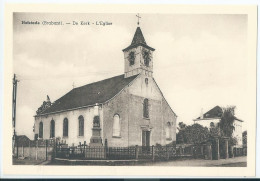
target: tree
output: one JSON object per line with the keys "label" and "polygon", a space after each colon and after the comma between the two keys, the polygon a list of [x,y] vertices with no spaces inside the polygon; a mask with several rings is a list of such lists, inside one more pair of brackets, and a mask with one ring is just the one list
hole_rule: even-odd
{"label": "tree", "polygon": [[208,141],[210,134],[210,133],[207,127],[204,127],[198,124],[195,124],[186,126],[183,129],[182,128],[176,136],[176,140],[177,144],[185,143],[190,144],[200,144],[200,143]]}
{"label": "tree", "polygon": [[247,131],[244,131],[242,134],[243,147],[247,147]]}
{"label": "tree", "polygon": [[180,127],[177,128],[179,131],[185,129],[186,128],[186,124],[182,122],[179,122],[178,126]]}
{"label": "tree", "polygon": [[234,130],[235,128],[233,124],[235,120],[236,117],[234,116],[235,114],[235,108],[237,107],[233,106],[230,106],[223,108],[223,113],[220,120],[219,125],[221,136],[227,137],[231,138]]}

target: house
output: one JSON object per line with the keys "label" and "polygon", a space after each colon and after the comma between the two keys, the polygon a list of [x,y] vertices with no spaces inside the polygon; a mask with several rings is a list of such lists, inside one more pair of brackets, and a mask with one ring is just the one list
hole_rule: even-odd
{"label": "house", "polygon": [[[196,123],[197,123],[205,127],[209,128],[213,126],[216,126],[220,121],[221,117],[223,113],[223,111],[221,107],[220,106],[216,106],[207,112],[203,114],[202,112],[201,115],[201,116],[193,120],[195,124]],[[242,125],[243,121],[237,118],[235,118],[235,120],[233,124],[235,129],[234,129],[233,133],[233,137],[236,137],[237,141],[237,143],[236,147],[241,147],[243,146],[242,141]]]}
{"label": "house", "polygon": [[18,146],[27,146],[28,147],[32,141],[25,135],[17,135],[16,138],[16,144],[15,142],[16,146],[18,143]]}
{"label": "house", "polygon": [[176,141],[176,122],[177,116],[164,97],[153,76],[153,53],[155,49],[147,45],[140,27],[138,26],[131,43],[127,48],[123,49],[124,57],[124,74],[75,88],[52,103],[48,96],[47,99],[37,111],[35,116],[34,131],[35,136],[39,139],[52,139],[58,137],[69,145],[76,145],[85,141],[87,145],[94,146],[101,146],[106,142],[110,146],[120,146],[120,147],[137,145],[144,146],[148,146],[157,144],[165,145]]}

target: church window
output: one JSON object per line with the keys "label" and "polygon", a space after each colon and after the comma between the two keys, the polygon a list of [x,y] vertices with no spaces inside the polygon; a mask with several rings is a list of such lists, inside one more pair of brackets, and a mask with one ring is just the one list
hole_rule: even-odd
{"label": "church window", "polygon": [[53,120],[51,120],[50,129],[50,138],[54,138],[55,136],[55,121]]}
{"label": "church window", "polygon": [[66,117],[63,121],[63,137],[68,137],[68,120]]}
{"label": "church window", "polygon": [[113,126],[113,136],[118,137],[120,136],[120,126],[121,128],[120,123],[120,118],[118,114],[116,114],[114,115]]}
{"label": "church window", "polygon": [[135,52],[131,51],[133,52],[130,52],[128,56],[129,64],[130,66],[135,64]]}
{"label": "church window", "polygon": [[39,125],[39,138],[43,138],[43,122],[40,122]]}
{"label": "church window", "polygon": [[166,139],[169,139],[167,140],[171,139],[171,126],[170,122],[168,122],[166,128]]}
{"label": "church window", "polygon": [[151,52],[147,50],[143,49],[142,51],[142,55],[144,60],[145,67],[146,65],[148,67],[151,60]]}
{"label": "church window", "polygon": [[79,136],[84,136],[84,119],[82,115],[81,116],[80,115],[78,119],[79,121]]}
{"label": "church window", "polygon": [[144,118],[149,118],[149,103],[148,99],[144,99],[143,108],[143,114]]}

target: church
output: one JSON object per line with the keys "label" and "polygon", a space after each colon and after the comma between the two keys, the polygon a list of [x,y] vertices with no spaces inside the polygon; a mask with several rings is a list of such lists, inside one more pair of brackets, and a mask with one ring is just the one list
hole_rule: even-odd
{"label": "church", "polygon": [[70,146],[85,142],[90,146],[102,146],[106,143],[112,147],[123,147],[139,145],[140,146],[149,146],[159,144],[164,145],[172,143],[176,141],[176,124],[177,116],[164,97],[153,76],[153,53],[155,49],[149,46],[146,42],[140,27],[138,25],[133,38],[131,44],[123,50],[124,58],[124,74],[120,75],[72,89],[72,90],[52,103],[47,95],[47,101],[44,101],[41,107],[36,111],[34,127],[34,131],[35,139],[48,139],[59,138]]}

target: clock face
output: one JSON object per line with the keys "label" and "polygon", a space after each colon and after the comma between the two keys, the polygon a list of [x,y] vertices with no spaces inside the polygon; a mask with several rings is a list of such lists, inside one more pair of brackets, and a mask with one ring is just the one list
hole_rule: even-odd
{"label": "clock face", "polygon": [[130,66],[135,64],[135,52],[133,51],[131,51],[128,56],[128,59]]}
{"label": "clock face", "polygon": [[151,52],[149,50],[143,49],[142,51],[142,55],[144,60],[145,67],[146,65],[148,67],[151,60]]}

